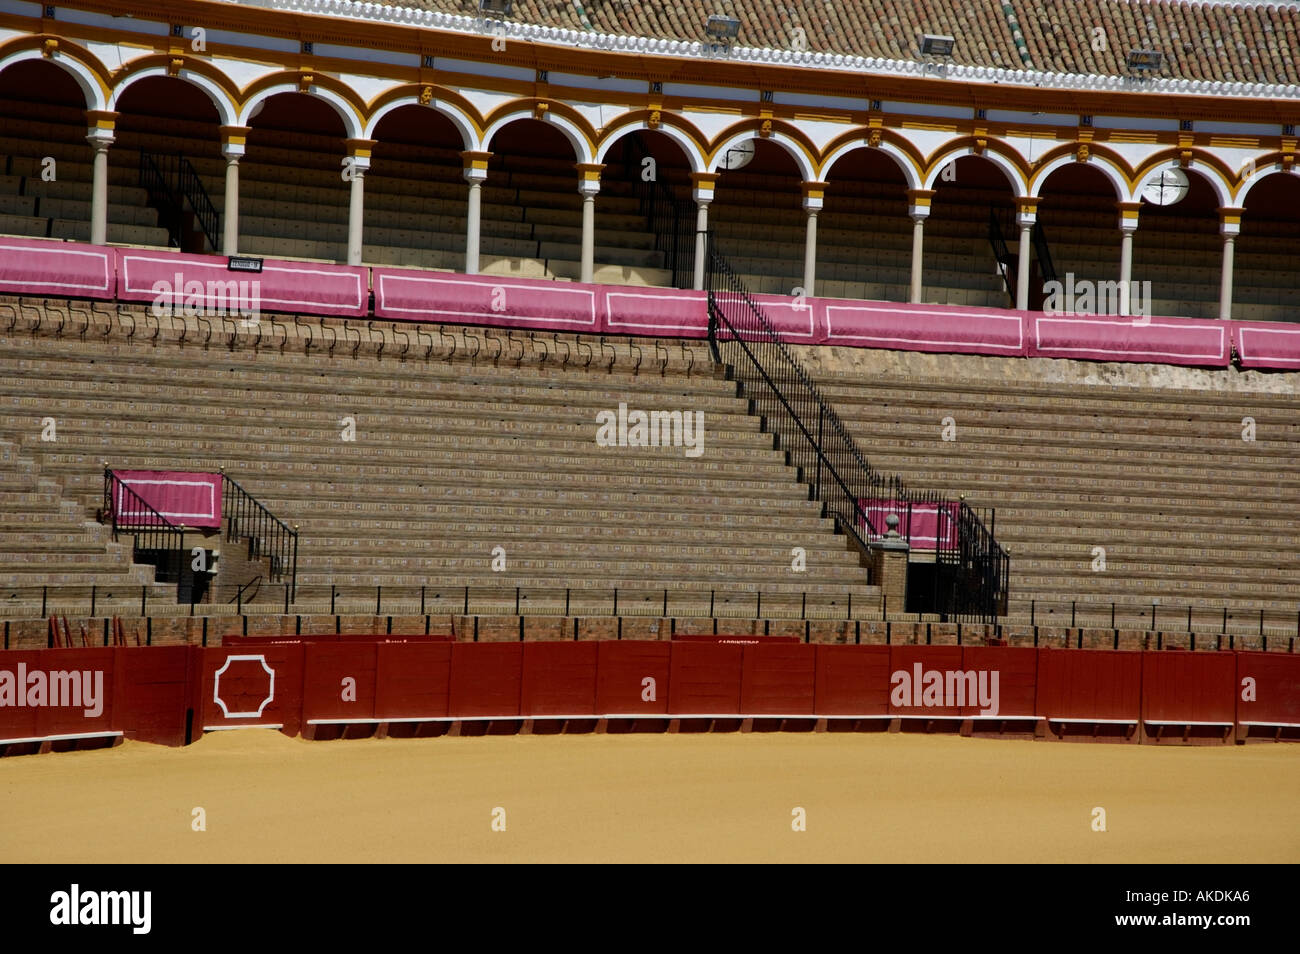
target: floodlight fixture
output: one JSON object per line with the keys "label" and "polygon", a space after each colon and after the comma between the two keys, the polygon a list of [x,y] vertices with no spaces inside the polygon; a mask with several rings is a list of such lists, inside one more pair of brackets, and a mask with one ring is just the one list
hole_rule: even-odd
{"label": "floodlight fixture", "polygon": [[737,18],[717,14],[708,16],[705,27],[707,36],[720,40],[731,40],[737,38],[741,23]]}
{"label": "floodlight fixture", "polygon": [[1163,52],[1147,49],[1134,49],[1129,51],[1127,58],[1127,65],[1132,69],[1140,71],[1156,71],[1161,68],[1163,60]]}
{"label": "floodlight fixture", "polygon": [[947,57],[952,57],[956,39],[950,35],[924,34],[921,41],[920,51],[922,55],[929,55]]}

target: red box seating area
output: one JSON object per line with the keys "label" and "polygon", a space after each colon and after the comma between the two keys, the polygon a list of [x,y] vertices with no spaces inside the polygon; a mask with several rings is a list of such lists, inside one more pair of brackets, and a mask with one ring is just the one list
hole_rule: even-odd
{"label": "red box seating area", "polygon": [[[602,285],[401,269],[265,260],[261,273],[229,272],[225,257],[106,247],[35,239],[0,239],[0,294],[153,302],[155,282],[201,282],[203,308],[218,308],[224,300],[222,288],[211,294],[207,283],[258,281],[260,311],[489,326],[539,331],[694,338],[707,337],[707,299],[704,292]],[[1132,319],[1109,316],[1057,315],[992,308],[907,304],[755,295],[774,325],[790,342],[932,352],[1227,367],[1235,350],[1242,368],[1300,369],[1300,327],[1275,323],[1158,317]]]}
{"label": "red box seating area", "polygon": [[[1300,656],[1248,652],[1084,651],[1006,647],[814,645],[783,641],[719,640],[476,643],[414,637],[235,640],[223,647],[124,647],[19,651],[4,654],[0,678],[0,751],[11,753],[111,744],[124,737],[178,746],[209,731],[261,726],[318,739],[352,735],[425,735],[518,732],[745,729],[1008,732],[1052,740],[1097,739],[1150,743],[1300,739]],[[80,697],[74,705],[35,705],[33,697],[12,695],[20,673],[32,681],[37,673],[92,673],[103,685],[93,717]]]}

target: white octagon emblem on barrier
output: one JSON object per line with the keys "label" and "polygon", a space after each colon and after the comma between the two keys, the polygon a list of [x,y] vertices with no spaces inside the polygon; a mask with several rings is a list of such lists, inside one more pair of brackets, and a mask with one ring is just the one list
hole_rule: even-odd
{"label": "white octagon emblem on barrier", "polygon": [[[214,684],[213,700],[220,708],[225,718],[253,718],[260,717],[265,709],[274,699],[274,692],[275,670],[268,666],[264,655],[258,654],[251,655],[228,655],[222,667],[215,673]],[[221,675],[230,667],[231,662],[248,661],[259,662],[264,670],[269,676],[269,687],[267,695],[255,711],[229,711],[226,703],[222,698],[220,692],[220,683]]]}

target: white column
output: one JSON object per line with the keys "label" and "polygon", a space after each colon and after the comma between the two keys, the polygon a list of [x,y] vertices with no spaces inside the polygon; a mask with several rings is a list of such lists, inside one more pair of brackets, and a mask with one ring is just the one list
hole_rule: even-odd
{"label": "white column", "polygon": [[817,221],[819,213],[823,207],[825,183],[820,181],[802,182],[803,208],[806,214],[805,253],[803,275],[803,290],[806,297],[815,297],[817,230]]}
{"label": "white column", "polygon": [[478,274],[480,265],[481,217],[481,178],[468,178],[466,251],[465,262],[465,274]]}
{"label": "white column", "polygon": [[697,216],[695,242],[693,289],[699,291],[704,289],[704,285],[707,249],[708,207],[711,202],[707,199],[697,199]]}
{"label": "white column", "polygon": [[93,150],[93,168],[91,218],[91,244],[106,245],[107,237],[108,175],[108,150],[114,141],[113,130],[97,128],[91,131],[87,138]]}
{"label": "white column", "polygon": [[909,302],[914,303],[920,303],[922,296],[923,246],[924,222],[928,216],[928,209],[920,213],[913,209],[911,216],[913,223],[913,232]]}
{"label": "white column", "polygon": [[1231,318],[1232,309],[1235,239],[1240,231],[1240,219],[1243,209],[1220,209],[1220,230],[1223,240],[1219,318],[1226,320]]}
{"label": "white column", "polygon": [[227,162],[225,184],[222,238],[222,253],[227,256],[238,255],[239,227],[239,163],[246,151],[246,137],[250,130],[246,127],[222,127],[220,131],[222,138],[222,153]]}
{"label": "white column", "polygon": [[578,190],[582,198],[582,220],[580,282],[591,283],[594,279],[594,262],[595,198],[600,188],[600,175],[603,165],[589,164],[577,164],[580,175]]}
{"label": "white column", "polygon": [[370,165],[372,150],[376,143],[372,140],[350,139],[346,141],[350,163],[344,167],[350,182],[349,213],[347,247],[347,265],[356,266],[361,265],[363,252],[364,204],[364,181]]}
{"label": "white column", "polygon": [[239,227],[239,167],[240,155],[226,152],[227,164],[226,168],[223,222],[222,253],[227,256],[237,255]]}
{"label": "white column", "polygon": [[1032,248],[1032,231],[1036,218],[1036,211],[1022,205],[1017,214],[1017,223],[1020,228],[1017,263],[1016,308],[1022,311],[1028,310],[1029,302],[1030,261]]}
{"label": "white column", "polygon": [[467,151],[460,153],[464,162],[463,175],[468,184],[465,269],[466,274],[478,274],[480,269],[481,227],[481,187],[488,174],[488,163],[492,153]]}
{"label": "white column", "polygon": [[1141,203],[1126,203],[1122,202],[1118,204],[1120,210],[1121,250],[1120,273],[1120,315],[1131,316],[1132,310],[1131,300],[1133,237],[1138,224],[1138,216]]}
{"label": "white column", "polygon": [[691,173],[693,188],[692,196],[697,205],[693,286],[694,290],[704,290],[706,269],[708,218],[708,208],[714,196],[714,187],[718,178],[718,173]]}
{"label": "white column", "polygon": [[930,202],[934,194],[934,190],[908,190],[909,206],[909,215],[913,222],[913,232],[909,302],[920,304],[922,297],[924,223],[930,212]]}

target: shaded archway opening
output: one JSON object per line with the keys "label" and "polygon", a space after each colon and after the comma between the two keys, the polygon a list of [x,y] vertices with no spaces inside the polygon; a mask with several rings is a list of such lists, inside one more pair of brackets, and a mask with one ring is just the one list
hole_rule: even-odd
{"label": "shaded archway opening", "polygon": [[[1014,194],[1005,172],[987,157],[966,154],[949,161],[935,181],[930,214],[925,223],[922,301],[945,304],[1002,307],[1014,302],[1019,235],[1015,220]],[[990,239],[994,221],[1007,247],[1007,255],[999,262],[1000,248]],[[1040,284],[1031,273],[1031,289]]]}
{"label": "shaded archway opening", "polygon": [[1117,205],[1119,198],[1110,179],[1100,170],[1087,163],[1073,163],[1056,168],[1041,184],[1037,215],[1040,237],[1050,258],[1050,264],[1038,260],[1040,275],[1047,279],[1053,271],[1057,280],[1068,288],[1071,281],[1106,282],[1119,280],[1122,234],[1118,226],[1120,215]]}
{"label": "shaded archway opening", "polygon": [[[89,241],[93,151],[86,139],[88,124],[84,91],[65,69],[43,60],[24,60],[0,70],[0,175],[0,199],[4,204],[4,214],[0,218],[0,233],[34,238],[45,237]],[[109,234],[110,241],[121,241],[121,235]]]}
{"label": "shaded archway opening", "polygon": [[[491,155],[482,191],[481,271],[490,274],[512,274],[528,277],[551,277],[575,280],[580,276],[582,219],[582,200],[577,190],[579,178],[573,144],[551,123],[526,117],[509,122],[496,131],[486,146]],[[598,228],[603,217],[604,205],[598,197],[596,216]],[[598,248],[595,261],[601,261]]]}
{"label": "shaded archway opening", "polygon": [[1294,249],[1300,246],[1300,175],[1275,172],[1266,174],[1247,192],[1234,258],[1233,316],[1242,319],[1295,321],[1300,315],[1300,270],[1295,267]]}
{"label": "shaded archway opening", "polygon": [[1186,170],[1189,188],[1186,196],[1176,203],[1160,206],[1144,199],[1140,208],[1138,227],[1134,233],[1132,276],[1136,294],[1142,294],[1151,314],[1203,318],[1216,317],[1218,313],[1223,242],[1219,236],[1218,196],[1201,174],[1194,169]]}
{"label": "shaded archway opening", "polygon": [[261,102],[250,117],[245,156],[240,160],[240,251],[253,255],[346,262],[350,182],[345,176],[351,170],[342,162],[347,153],[344,122],[334,109],[314,95],[284,91]]}
{"label": "shaded archway opening", "polygon": [[597,243],[604,256],[597,259],[623,269],[624,277],[612,276],[612,280],[644,280],[647,284],[691,288],[694,272],[696,205],[692,199],[691,163],[683,147],[669,135],[656,130],[630,129],[617,136],[605,155],[597,227]]}
{"label": "shaded archway opening", "polygon": [[818,294],[827,297],[907,301],[910,272],[912,227],[908,214],[907,180],[895,161],[881,150],[863,147],[844,153],[824,175],[828,183],[818,228]]}
{"label": "shaded archway opening", "polygon": [[366,175],[363,262],[376,264],[458,270],[463,267],[466,237],[466,208],[467,184],[463,176],[463,141],[454,123],[445,115],[426,106],[408,103],[382,116],[371,135],[375,142],[370,168]]}
{"label": "shaded archway opening", "polygon": [[[142,204],[129,211],[110,205],[110,231],[118,215],[131,216],[131,224],[157,226],[165,231],[148,244],[173,245],[190,252],[212,252],[220,248],[220,221],[224,211],[224,162],[220,153],[220,113],[202,89],[175,77],[150,76],[130,84],[117,99],[116,141],[109,153],[110,183],[132,176]],[[197,177],[197,185],[185,175],[191,169]]]}
{"label": "shaded archway opening", "polygon": [[754,139],[754,157],[749,163],[738,169],[720,169],[713,201],[709,210],[709,224],[716,237],[718,250],[725,256],[752,293],[790,295],[802,285],[806,219],[802,207],[801,174],[798,164],[784,147],[769,140]]}

